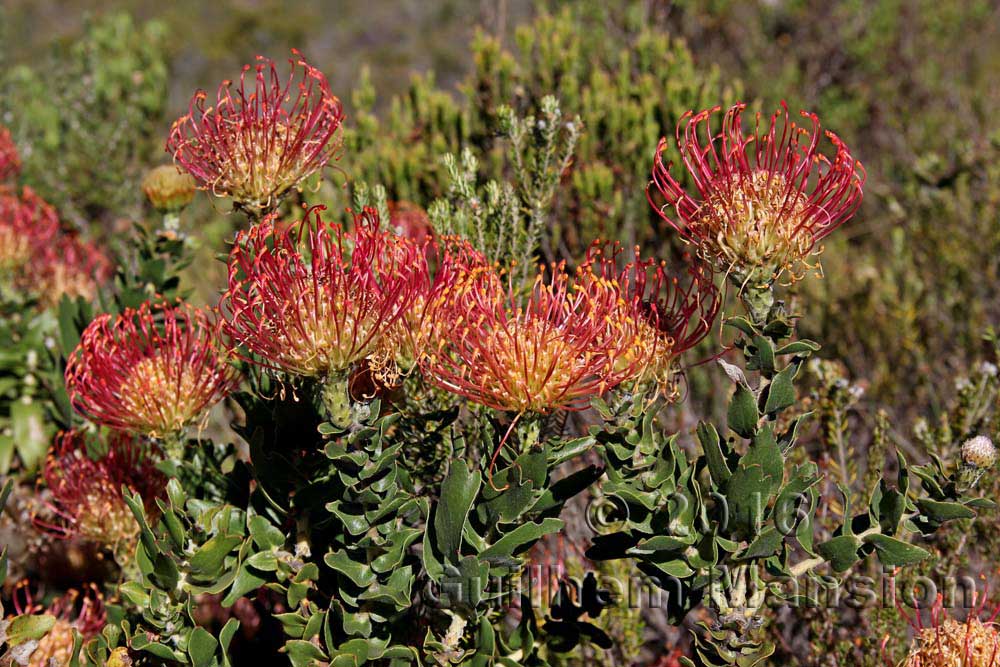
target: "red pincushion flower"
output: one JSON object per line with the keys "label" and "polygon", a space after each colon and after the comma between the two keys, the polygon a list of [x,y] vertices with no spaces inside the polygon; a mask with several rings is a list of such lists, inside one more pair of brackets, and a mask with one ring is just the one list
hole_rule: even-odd
{"label": "red pincushion flower", "polygon": [[618,362],[620,367],[633,366],[637,368],[636,379],[641,383],[654,383],[664,395],[669,395],[680,355],[697,345],[710,331],[720,306],[719,292],[715,285],[711,271],[702,262],[689,263],[683,275],[670,275],[665,262],[641,258],[638,246],[634,252],[634,258],[621,269],[618,261],[623,251],[616,243],[610,246],[595,242],[588,253],[585,265],[589,274],[616,283],[622,298],[618,301],[618,311],[609,321],[609,344],[623,337],[635,343],[625,348]]}
{"label": "red pincushion flower", "polygon": [[[108,621],[103,597],[95,585],[91,584],[80,590],[72,589],[46,606],[36,603],[35,596],[29,590],[29,583],[25,581],[18,584],[13,596],[14,608],[17,615],[37,614],[42,613],[53,616],[56,620],[51,630],[37,642],[33,650],[26,657],[25,667],[48,667],[52,665],[71,665],[75,643],[75,633],[81,634],[85,643],[101,632]],[[20,648],[30,648],[31,644],[22,644]]]}
{"label": "red pincushion flower", "polygon": [[[690,194],[671,173],[672,164],[662,161],[668,140],[661,138],[647,195],[660,216],[694,246],[699,255],[742,282],[752,278],[767,284],[787,269],[795,280],[797,271],[816,250],[816,244],[853,216],[861,202],[865,173],[843,142],[833,132],[824,132],[835,150],[832,159],[820,152],[822,135],[817,115],[801,112],[810,126],[804,128],[791,120],[786,106],[772,114],[768,130],[762,131],[758,114],[753,132],[744,132],[742,118],[746,104],[737,104],[724,113],[721,130],[713,135],[710,120],[722,107],[686,114],[677,128],[676,143],[684,164],[698,192]],[[652,202],[652,186],[666,199],[665,207]]]}
{"label": "red pincushion flower", "polygon": [[421,247],[379,227],[378,215],[371,208],[356,217],[354,231],[346,232],[338,225],[324,222],[318,213],[324,208],[315,206],[301,222],[282,227],[272,217],[238,235],[229,258],[229,286],[221,302],[227,334],[258,357],[258,363],[293,375],[320,378],[345,375],[357,363],[367,359],[377,366],[387,360],[371,358],[385,354],[382,338],[405,312],[424,279],[420,266],[426,261]]}
{"label": "red pincushion flower", "polygon": [[[335,155],[341,142],[334,137],[344,118],[341,102],[331,91],[324,75],[293,49],[292,70],[287,80],[283,82],[273,61],[259,56],[256,66],[245,65],[235,94],[230,80],[219,86],[215,106],[205,107],[207,94],[199,89],[191,100],[188,114],[174,122],[165,148],[195,179],[199,186],[218,196],[229,196],[249,214],[258,217],[275,208],[282,196],[308,176],[324,167]],[[247,76],[252,71],[252,87],[248,87]]]}
{"label": "red pincushion flower", "polygon": [[20,172],[21,166],[19,154],[10,132],[8,128],[0,126],[0,183],[10,181],[17,177]]}
{"label": "red pincushion flower", "polygon": [[94,245],[62,230],[54,210],[26,186],[20,196],[0,195],[0,275],[19,291],[37,296],[43,306],[53,306],[65,294],[72,297],[81,296],[91,300],[95,297],[98,286],[110,277],[112,266],[107,256]]}
{"label": "red pincushion flower", "polygon": [[611,339],[607,333],[612,318],[616,315],[620,294],[612,281],[588,279],[573,284],[562,263],[549,272],[540,271],[526,300],[519,299],[515,284],[507,283],[495,270],[477,261],[475,252],[463,256],[451,254],[438,282],[428,313],[435,323],[434,339],[422,361],[423,372],[434,385],[495,409],[519,413],[548,413],[558,409],[584,409],[590,400],[635,374],[635,365],[621,362],[626,350],[635,342],[624,335]]}
{"label": "red pincushion flower", "polygon": [[122,488],[126,487],[142,497],[148,513],[152,516],[158,515],[155,499],[162,495],[167,480],[156,468],[153,457],[157,450],[152,446],[122,432],[113,432],[106,443],[96,442],[80,432],[70,431],[59,434],[48,457],[42,476],[51,498],[46,505],[54,521],[35,516],[36,525],[54,535],[65,538],[81,537],[110,548],[118,555],[127,556],[136,542],[140,528],[122,495]]}
{"label": "red pincushion flower", "polygon": [[426,211],[419,206],[409,201],[394,201],[388,203],[388,211],[390,219],[390,224],[399,235],[419,243],[426,241],[433,237],[433,231],[430,219]]}
{"label": "red pincushion flower", "polygon": [[76,410],[93,421],[120,430],[159,437],[176,434],[198,419],[239,384],[239,374],[227,361],[221,344],[218,324],[209,312],[188,305],[146,302],[137,309],[127,309],[116,317],[109,314],[100,315],[83,331],[80,344],[68,360],[65,376],[68,392]]}

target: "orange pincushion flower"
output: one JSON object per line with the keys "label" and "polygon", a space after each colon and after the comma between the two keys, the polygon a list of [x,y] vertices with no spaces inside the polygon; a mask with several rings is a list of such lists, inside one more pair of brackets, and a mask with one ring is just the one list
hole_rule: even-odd
{"label": "orange pincushion flower", "polygon": [[140,494],[150,515],[157,516],[155,499],[162,494],[166,480],[156,468],[154,460],[155,448],[129,435],[119,432],[112,433],[105,444],[96,443],[93,457],[88,450],[88,439],[82,432],[70,431],[59,434],[49,455],[42,476],[52,499],[46,505],[54,521],[48,522],[47,518],[35,517],[37,526],[59,537],[81,537],[110,548],[120,554],[129,554],[138,537],[139,527],[121,493],[124,486]]}
{"label": "orange pincushion flower", "polygon": [[[772,114],[768,131],[761,131],[759,113],[753,132],[744,133],[742,119],[746,104],[737,104],[725,112],[720,133],[712,134],[711,118],[721,107],[687,114],[677,127],[676,143],[684,164],[697,189],[697,195],[691,195],[671,173],[672,164],[662,161],[668,140],[660,140],[648,195],[659,215],[695,247],[698,254],[721,270],[730,271],[741,281],[753,276],[767,282],[789,269],[793,279],[816,249],[818,243],[853,216],[861,202],[865,173],[846,146],[832,131],[824,133],[835,150],[832,159],[819,151],[822,135],[817,115],[801,112],[811,127],[801,127],[791,120],[786,106]],[[653,202],[650,190],[655,186],[667,203],[663,207]]]}
{"label": "orange pincushion flower", "polygon": [[585,266],[589,271],[583,275],[597,276],[617,284],[621,296],[616,314],[609,320],[612,324],[608,331],[609,345],[622,338],[634,343],[625,347],[617,362],[620,368],[633,367],[637,369],[635,378],[639,383],[654,383],[665,396],[669,395],[680,355],[697,345],[710,331],[720,306],[719,292],[715,286],[711,271],[701,263],[688,264],[685,275],[669,275],[665,262],[641,258],[638,246],[634,252],[634,258],[619,270],[619,260],[622,251],[619,246],[595,243],[588,253]]}
{"label": "orange pincushion flower", "polygon": [[599,396],[635,373],[635,365],[619,363],[627,348],[635,342],[624,335],[610,341],[607,330],[616,314],[620,295],[614,282],[590,278],[574,285],[563,264],[555,265],[550,272],[540,271],[527,299],[519,299],[515,285],[505,282],[495,269],[475,262],[465,266],[452,255],[450,267],[444,267],[445,278],[438,280],[427,315],[436,322],[433,340],[421,364],[425,375],[439,387],[495,409],[520,413],[548,413],[558,409],[584,409],[593,396]]}
{"label": "orange pincushion flower", "polygon": [[221,345],[219,327],[210,312],[187,305],[146,302],[137,309],[127,309],[117,317],[107,314],[98,316],[83,332],[80,343],[68,361],[66,371],[67,391],[76,410],[93,421],[120,430],[159,437],[177,433],[197,420],[238,385],[240,375],[228,364]]}
{"label": "orange pincushion flower", "polygon": [[[199,187],[219,196],[228,196],[251,215],[260,216],[274,209],[282,197],[305,178],[324,167],[335,155],[340,145],[335,136],[343,121],[342,103],[331,91],[324,75],[293,49],[292,70],[287,80],[283,82],[273,61],[259,56],[256,66],[244,66],[236,92],[232,90],[233,81],[224,81],[219,87],[215,105],[206,107],[207,94],[199,89],[192,99],[188,114],[174,122],[165,149],[194,177]],[[253,83],[248,86],[247,74],[252,72]]]}
{"label": "orange pincushion flower", "polygon": [[21,166],[21,162],[17,148],[13,141],[11,134],[8,128],[0,126],[0,184],[12,180],[17,177],[20,172]]}
{"label": "orange pincushion flower", "polygon": [[384,351],[381,340],[409,306],[423,276],[418,266],[425,261],[421,247],[381,228],[374,209],[365,209],[355,220],[355,230],[346,233],[339,225],[324,222],[318,213],[324,208],[315,206],[299,223],[282,227],[272,217],[238,235],[229,258],[229,288],[221,298],[226,330],[233,339],[247,348],[262,365],[299,376],[319,378],[347,373],[353,365]]}

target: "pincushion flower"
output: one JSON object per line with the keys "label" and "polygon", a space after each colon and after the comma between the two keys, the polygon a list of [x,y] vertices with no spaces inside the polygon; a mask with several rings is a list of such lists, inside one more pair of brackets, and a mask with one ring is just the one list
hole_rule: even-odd
{"label": "pincushion flower", "polygon": [[55,210],[26,186],[20,196],[0,195],[0,277],[19,292],[36,297],[42,306],[49,307],[57,304],[63,295],[94,299],[98,286],[110,277],[112,265],[109,259],[97,246],[61,229]]}
{"label": "pincushion flower", "polygon": [[[712,133],[712,118],[722,107],[686,114],[676,129],[676,145],[696,192],[690,192],[672,172],[672,164],[663,162],[669,144],[664,137],[657,148],[651,183],[647,193],[651,204],[665,221],[693,245],[696,253],[743,284],[749,281],[768,285],[786,270],[796,279],[823,239],[853,216],[861,202],[865,173],[846,146],[833,132],[824,132],[833,149],[832,158],[821,152],[822,133],[817,115],[802,111],[806,126],[791,120],[786,106],[772,114],[767,130],[761,128],[759,113],[751,132],[743,129],[744,104],[737,104],[724,113],[720,132]],[[655,187],[665,201],[665,206],[654,203],[652,191]]]}
{"label": "pincushion flower", "polygon": [[50,631],[37,642],[28,642],[21,647],[32,649],[24,667],[50,667],[54,665],[69,665],[74,657],[75,633],[82,635],[83,641],[87,642],[101,632],[107,622],[107,616],[102,595],[93,583],[81,590],[72,589],[46,606],[34,602],[26,582],[21,582],[14,594],[14,608],[17,615],[37,614],[42,613],[55,617],[55,623]]}
{"label": "pincushion flower", "polygon": [[425,261],[421,247],[391,232],[380,229],[376,211],[367,208],[355,218],[355,228],[350,232],[321,218],[322,207],[315,207],[298,223],[283,225],[271,217],[237,236],[229,260],[229,284],[221,303],[227,333],[254,356],[252,362],[294,376],[312,378],[337,389],[346,387],[346,377],[355,365],[364,361],[385,372],[389,360],[382,339],[408,308],[423,278],[415,268]]}
{"label": "pincushion flower", "polygon": [[616,283],[621,296],[614,316],[609,319],[609,346],[622,337],[635,343],[625,347],[617,362],[618,368],[638,368],[635,379],[638,383],[654,385],[664,397],[671,397],[680,356],[703,340],[710,331],[720,306],[719,292],[715,286],[712,273],[702,262],[689,263],[683,275],[668,274],[666,263],[651,258],[643,259],[636,247],[632,260],[620,268],[620,259],[624,253],[618,245],[595,243],[588,253],[585,265],[589,271],[584,274]]}
{"label": "pincushion flower", "polygon": [[208,311],[180,303],[146,302],[137,309],[127,309],[118,316],[101,314],[83,331],[80,343],[68,360],[65,376],[70,399],[78,412],[97,423],[119,430],[162,438],[177,434],[206,414],[209,408],[235,389],[239,380],[238,372],[229,364],[221,344],[219,326]]}
{"label": "pincushion flower", "polygon": [[0,185],[16,178],[20,172],[21,167],[21,163],[18,151],[8,128],[0,125]]}
{"label": "pincushion flower", "polygon": [[59,434],[47,460],[42,476],[51,498],[46,502],[47,516],[36,516],[35,524],[50,533],[63,538],[79,537],[109,548],[120,558],[128,558],[136,542],[140,528],[122,495],[123,487],[141,496],[151,517],[158,514],[155,501],[163,492],[166,480],[155,466],[156,448],[132,436],[114,431],[104,444],[95,444],[96,456],[90,455],[87,436],[77,430]]}
{"label": "pincushion flower", "polygon": [[560,409],[576,410],[586,408],[590,401],[635,373],[634,365],[620,363],[627,349],[636,342],[624,334],[611,341],[607,334],[608,321],[615,317],[620,294],[612,281],[587,280],[587,290],[574,283],[561,263],[548,272],[540,271],[526,300],[518,297],[516,286],[500,277],[493,268],[479,265],[447,269],[451,277],[437,287],[429,314],[437,323],[434,339],[422,361],[425,376],[437,386],[485,406],[518,414],[533,413],[545,414]]}
{"label": "pincushion flower", "polygon": [[55,306],[64,295],[73,298],[80,297],[91,301],[96,298],[98,287],[110,279],[112,272],[112,263],[108,258],[95,244],[80,239],[74,235],[63,233],[35,255],[30,276],[43,306]]}
{"label": "pincushion flower", "polygon": [[[990,616],[985,621],[981,619],[987,600],[986,596],[974,593],[973,604],[964,623],[949,616],[944,606],[943,597],[939,593],[931,608],[929,624],[925,624],[918,613],[911,618],[897,601],[897,608],[913,629],[915,634],[914,644],[901,667],[1000,667],[1000,635],[994,621],[1000,611],[1000,607],[995,608]],[[886,651],[888,636],[882,643],[883,657],[891,664]]]}
{"label": "pincushion flower", "polygon": [[273,61],[259,56],[257,65],[244,67],[237,90],[233,91],[233,81],[224,81],[219,87],[214,105],[206,106],[207,94],[199,89],[191,100],[188,113],[173,124],[166,146],[176,162],[193,176],[199,187],[219,196],[231,197],[238,207],[257,218],[274,209],[282,197],[305,178],[324,167],[335,155],[341,143],[336,135],[343,121],[342,103],[332,93],[324,75],[309,64],[297,51],[293,51],[290,76],[283,81]]}
{"label": "pincushion flower", "polygon": [[50,241],[59,234],[59,222],[54,210],[29,188],[25,187],[21,195],[7,194],[0,194],[0,276],[6,276],[23,285],[26,281],[25,272],[30,269],[32,255],[49,245]]}

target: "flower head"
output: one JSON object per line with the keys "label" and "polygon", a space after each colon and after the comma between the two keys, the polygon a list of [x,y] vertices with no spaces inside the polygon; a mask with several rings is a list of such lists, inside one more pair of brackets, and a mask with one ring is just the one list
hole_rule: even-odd
{"label": "flower head", "polygon": [[0,184],[13,180],[20,173],[21,163],[18,151],[8,128],[0,126]]}
{"label": "flower head", "polygon": [[83,331],[80,344],[67,362],[66,382],[71,401],[78,412],[98,423],[120,430],[159,437],[176,433],[197,420],[238,385],[239,375],[228,363],[221,344],[219,326],[210,312],[181,303],[146,302],[137,309],[127,309],[116,317],[109,314],[100,315]]}
{"label": "flower head", "polygon": [[421,363],[425,375],[437,386],[494,409],[520,413],[548,413],[558,409],[583,409],[594,398],[634,374],[634,366],[620,363],[625,351],[634,341],[621,337],[611,342],[607,334],[610,319],[616,317],[619,291],[612,281],[574,283],[562,263],[539,273],[527,298],[520,299],[515,285],[502,277],[496,269],[476,260],[476,252],[450,255],[437,280],[428,315],[436,322],[431,344]]}
{"label": "flower head", "polygon": [[[843,143],[833,132],[824,132],[835,150],[832,158],[820,153],[822,135],[818,116],[802,111],[808,125],[802,126],[791,120],[786,106],[772,114],[768,129],[762,130],[758,113],[752,133],[743,129],[744,103],[726,110],[719,133],[713,134],[710,120],[722,107],[687,114],[676,129],[676,145],[698,193],[693,196],[671,172],[672,165],[663,161],[668,144],[663,138],[658,148],[648,196],[656,211],[694,247],[700,256],[743,281],[751,278],[767,284],[787,269],[794,279],[810,256],[818,252],[816,244],[853,216],[861,201],[865,172]],[[654,204],[651,191],[653,187],[661,194],[667,205]]]}
{"label": "flower head", "polygon": [[987,469],[993,467],[996,463],[998,459],[998,453],[996,447],[990,438],[986,436],[979,435],[965,441],[961,448],[961,453],[963,464],[978,469]]}
{"label": "flower head", "polygon": [[85,643],[97,635],[108,622],[103,597],[93,583],[81,591],[72,589],[46,606],[35,603],[26,582],[21,582],[14,593],[14,607],[17,615],[44,613],[55,617],[56,621],[51,630],[36,643],[21,645],[32,649],[25,667],[49,667],[53,665],[69,665],[73,656],[76,632],[81,634]]}
{"label": "flower head", "polygon": [[710,331],[720,305],[719,293],[714,284],[712,273],[703,263],[689,264],[684,275],[670,275],[665,263],[651,258],[643,259],[637,247],[632,260],[620,268],[621,247],[595,243],[588,253],[583,276],[616,283],[621,297],[617,304],[617,312],[609,321],[609,345],[622,338],[633,343],[625,346],[617,362],[619,368],[636,368],[636,381],[655,385],[663,395],[669,396],[674,386],[673,380],[680,355],[698,344]]}
{"label": "flower head", "polygon": [[297,51],[293,51],[292,70],[287,80],[282,80],[273,61],[259,56],[256,66],[245,65],[235,92],[232,81],[224,81],[219,87],[215,104],[206,108],[207,94],[199,89],[191,100],[188,114],[174,122],[165,148],[194,178],[199,187],[219,196],[230,196],[240,208],[258,217],[274,209],[282,197],[305,178],[324,167],[334,156],[340,145],[335,136],[343,120],[342,103],[331,91],[324,75],[305,61]]}
{"label": "flower head", "polygon": [[42,475],[51,498],[46,505],[53,520],[36,516],[35,524],[53,535],[66,538],[80,537],[109,548],[117,554],[129,554],[136,541],[140,529],[122,495],[122,488],[126,487],[143,498],[147,511],[154,516],[156,512],[155,499],[161,495],[167,481],[156,468],[153,457],[155,450],[152,446],[124,433],[114,432],[105,443],[95,442],[81,432],[69,431],[59,435],[49,455]]}
{"label": "flower head", "polygon": [[418,268],[424,260],[421,247],[379,227],[378,217],[373,209],[365,209],[355,220],[355,228],[349,232],[320,218],[321,207],[315,207],[299,222],[285,227],[271,217],[237,236],[229,260],[229,284],[221,303],[227,334],[257,357],[254,362],[292,375],[317,378],[346,374],[356,364],[383,351],[382,338],[408,308],[423,276]]}
{"label": "flower head", "polygon": [[197,189],[194,179],[189,173],[181,172],[173,165],[160,165],[149,171],[143,179],[142,188],[147,198],[154,208],[163,212],[171,212],[178,211],[190,204],[193,199]]}

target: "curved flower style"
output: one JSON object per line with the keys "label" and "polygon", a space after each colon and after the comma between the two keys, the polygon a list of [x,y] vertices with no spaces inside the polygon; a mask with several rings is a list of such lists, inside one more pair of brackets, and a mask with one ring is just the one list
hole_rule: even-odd
{"label": "curved flower style", "polygon": [[106,626],[107,618],[103,597],[95,585],[91,584],[80,591],[73,588],[46,606],[35,603],[27,582],[21,582],[14,593],[14,610],[19,615],[44,613],[55,617],[56,621],[51,630],[39,640],[24,667],[48,667],[52,665],[71,665],[75,643],[75,632],[79,633],[85,642],[96,636]]}
{"label": "curved flower style", "polygon": [[[235,94],[230,80],[219,86],[215,105],[206,107],[207,94],[199,89],[192,98],[188,113],[173,124],[166,146],[167,152],[194,177],[199,186],[218,196],[229,196],[248,214],[259,217],[274,209],[283,195],[305,178],[324,167],[335,155],[341,142],[334,137],[343,120],[341,101],[332,94],[325,76],[307,63],[298,51],[293,51],[292,70],[287,80],[283,82],[273,61],[259,56],[256,66],[245,65]],[[247,76],[251,71],[254,82],[248,87]]]}
{"label": "curved flower style", "polygon": [[114,432],[102,448],[99,443],[96,448],[106,450],[95,459],[88,452],[88,442],[84,433],[69,431],[59,434],[48,457],[42,476],[52,498],[46,505],[55,521],[51,523],[36,516],[35,525],[61,538],[81,537],[111,549],[121,555],[130,553],[138,538],[139,526],[122,496],[123,486],[140,494],[151,516],[158,515],[155,499],[162,495],[167,480],[156,468],[153,458],[156,449],[124,433]]}
{"label": "curved flower style", "polygon": [[[753,280],[768,284],[787,269],[795,280],[811,255],[818,253],[817,244],[853,216],[861,202],[865,173],[843,142],[832,132],[824,132],[835,150],[832,159],[820,152],[821,130],[817,115],[801,111],[810,126],[804,128],[791,120],[786,105],[772,115],[769,128],[762,132],[758,113],[754,132],[744,133],[742,120],[745,104],[737,104],[725,112],[720,133],[712,134],[711,118],[721,107],[687,114],[676,129],[676,145],[699,194],[692,196],[671,172],[672,164],[663,162],[668,140],[660,139],[647,198],[660,216],[696,248],[697,254],[742,282]],[[666,201],[665,207],[655,204],[651,193],[654,186]]]}
{"label": "curved flower style", "polygon": [[53,208],[47,204],[29,188],[25,187],[20,196],[9,194],[0,194],[0,274],[20,274],[22,283],[24,279],[24,272],[30,268],[32,258],[35,253],[48,246],[52,239],[59,234],[59,222]]}
{"label": "curved flower style", "polygon": [[0,184],[11,181],[17,177],[20,172],[21,167],[21,163],[18,151],[8,128],[0,126]]}
{"label": "curved flower style", "polygon": [[595,243],[588,253],[585,265],[587,274],[616,283],[622,297],[608,330],[609,345],[622,336],[635,343],[626,347],[618,360],[618,368],[638,368],[636,379],[639,383],[653,383],[664,397],[672,396],[673,380],[680,355],[692,348],[707,336],[718,313],[721,302],[710,268],[699,262],[689,263],[685,275],[669,275],[665,262],[642,258],[636,247],[633,260],[620,269],[618,259],[622,252],[620,246]]}
{"label": "curved flower style", "polygon": [[222,350],[218,325],[208,312],[188,305],[146,302],[137,309],[127,309],[117,317],[107,314],[100,315],[83,331],[80,344],[68,360],[65,376],[70,399],[76,410],[93,421],[119,430],[158,437],[180,433],[238,385],[240,375],[227,361]]}
{"label": "curved flower style", "polygon": [[549,413],[558,409],[576,410],[586,408],[590,400],[635,374],[635,364],[622,363],[625,351],[636,342],[624,332],[613,341],[607,334],[608,323],[616,316],[620,293],[612,281],[587,281],[587,289],[572,283],[563,264],[553,267],[549,278],[540,270],[529,296],[522,303],[513,284],[506,285],[493,267],[461,265],[464,258],[451,255],[451,266],[443,267],[428,315],[436,321],[435,342],[422,360],[423,371],[434,385],[491,408],[518,413]]}
{"label": "curved flower style", "polygon": [[425,261],[421,247],[379,227],[378,216],[372,208],[355,217],[355,230],[346,233],[339,225],[324,222],[319,214],[323,207],[313,207],[301,222],[285,227],[271,218],[238,235],[229,259],[229,286],[221,301],[227,334],[259,358],[251,360],[267,367],[297,376],[320,378],[345,374],[356,364],[383,350],[380,340],[408,308],[423,279],[419,267]]}

